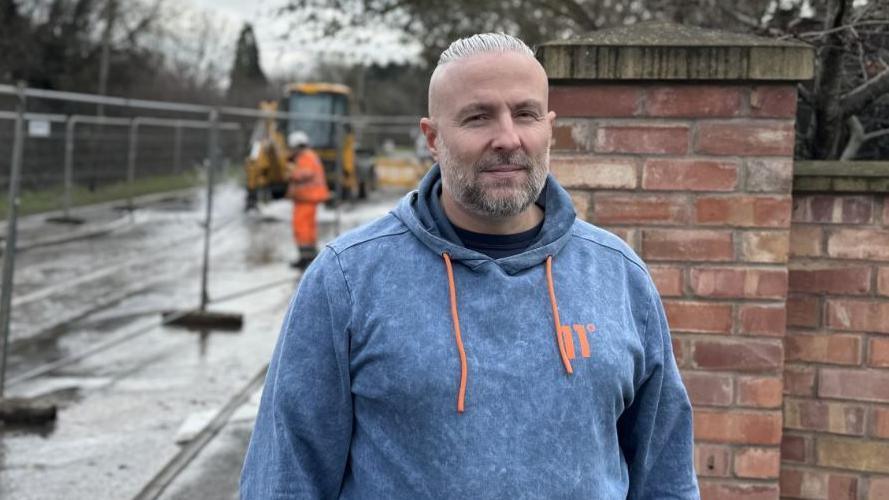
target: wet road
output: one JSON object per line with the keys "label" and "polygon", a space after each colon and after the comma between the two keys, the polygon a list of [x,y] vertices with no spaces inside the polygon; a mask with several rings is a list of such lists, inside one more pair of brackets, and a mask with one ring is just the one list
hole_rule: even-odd
{"label": "wet road", "polygon": [[[35,246],[17,254],[13,314],[14,349],[10,356],[7,395],[49,398],[60,405],[56,424],[38,429],[0,427],[0,498],[31,499],[75,498],[102,499],[136,498],[149,485],[152,498],[163,488],[162,498],[236,498],[237,475],[252,424],[257,387],[273,346],[286,305],[300,274],[286,265],[294,256],[289,224],[290,206],[286,200],[265,206],[262,213],[242,214],[242,190],[231,184],[216,190],[209,285],[210,310],[243,313],[244,325],[240,332],[193,332],[163,325],[159,312],[193,307],[198,304],[203,206],[202,193],[155,199],[132,214],[96,215],[109,230],[100,236],[45,246]],[[400,193],[375,193],[370,201],[344,208],[340,221],[344,230],[385,214],[395,203]],[[96,347],[108,346],[105,350],[34,377],[35,369]],[[319,213],[321,239],[333,237],[336,216],[324,208]],[[192,455],[181,472],[158,479],[158,474],[188,451]],[[23,225],[23,247],[53,230]],[[203,449],[194,445],[210,435]]]}

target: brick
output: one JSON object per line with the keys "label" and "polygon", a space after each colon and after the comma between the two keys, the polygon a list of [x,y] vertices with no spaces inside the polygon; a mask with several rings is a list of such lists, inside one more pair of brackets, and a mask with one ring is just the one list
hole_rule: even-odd
{"label": "brick", "polygon": [[642,187],[647,190],[709,191],[734,191],[738,181],[738,163],[729,161],[696,160],[682,159],[647,159],[643,165]]}
{"label": "brick", "polygon": [[794,130],[792,121],[776,123],[743,122],[721,123],[699,123],[695,151],[699,153],[719,155],[760,156],[783,156],[792,157],[794,150]]}
{"label": "brick", "polygon": [[877,284],[877,291],[879,295],[885,296],[889,296],[889,266],[885,267],[881,267],[878,269]]}
{"label": "brick", "polygon": [[858,479],[854,476],[831,473],[819,470],[814,470],[783,468],[781,472],[781,493],[783,498],[819,499],[830,500],[858,500]]}
{"label": "brick", "polygon": [[854,476],[832,473],[819,470],[814,470],[783,468],[781,472],[781,493],[783,498],[819,499],[830,500],[858,500],[858,478]]}
{"label": "brick", "polygon": [[627,227],[604,227],[602,228],[616,235],[625,242],[635,251],[639,254],[640,244],[640,231],[636,229],[632,229]]}
{"label": "brick", "polygon": [[588,156],[560,156],[553,155],[550,167],[553,174],[566,189],[634,189],[637,184],[637,174],[634,160],[596,157]]}
{"label": "brick", "polygon": [[824,368],[819,371],[818,384],[818,396],[824,398],[840,398],[848,400],[865,401],[884,403],[889,403],[889,371],[869,371],[849,369]]}
{"label": "brick", "polygon": [[786,395],[805,396],[815,396],[815,389],[816,369],[804,366],[786,366],[784,372],[784,391]]}
{"label": "brick", "polygon": [[570,195],[578,218],[587,221],[591,220],[590,212],[591,204],[591,195],[588,191],[574,190],[569,190]]}
{"label": "brick", "polygon": [[715,499],[724,500],[778,500],[779,496],[778,484],[766,483],[759,483],[755,484],[747,483],[722,483],[705,480],[700,481],[700,498],[707,500]]}
{"label": "brick", "polygon": [[[803,472],[799,470],[782,467],[780,474],[780,479],[779,483],[780,487],[780,492],[783,498],[796,498],[800,496],[802,490]],[[819,497],[810,497],[814,499]]]}
{"label": "brick", "polygon": [[889,229],[881,229],[870,228],[866,229],[840,229],[830,232],[827,241],[827,253],[830,257],[884,261],[889,261]]}
{"label": "brick", "polygon": [[686,117],[690,118],[719,117],[733,117],[741,114],[742,96],[742,89],[738,87],[697,85],[686,86],[674,85],[649,88],[645,98],[645,115],[655,117]]}
{"label": "brick", "polygon": [[792,225],[790,232],[790,255],[794,257],[818,257],[823,255],[822,249],[823,229],[817,226],[806,226]]}
{"label": "brick", "polygon": [[751,339],[737,340],[702,340],[693,341],[693,359],[697,367],[714,371],[729,370],[733,371],[752,372],[774,371],[780,369],[783,361],[783,349],[781,343],[775,340],[755,340]]}
{"label": "brick", "polygon": [[780,450],[777,448],[765,448],[749,447],[737,449],[734,455],[734,469],[735,475],[742,478],[763,479],[778,478],[780,470]]}
{"label": "brick", "polygon": [[775,408],[780,407],[783,401],[783,382],[781,377],[740,377],[737,382],[738,383],[737,396],[737,404],[743,406],[765,408]]}
{"label": "brick", "polygon": [[802,195],[794,197],[792,220],[796,222],[835,223],[841,222],[842,214],[842,197],[831,195]]}
{"label": "brick", "polygon": [[820,325],[821,310],[819,306],[819,300],[813,297],[791,296],[786,300],[787,314],[787,325],[789,326],[814,328]]}
{"label": "brick", "polygon": [[795,194],[793,197],[791,220],[795,223],[804,223],[817,222],[811,219],[811,201],[812,197],[800,194]]}
{"label": "brick", "polygon": [[784,432],[782,437],[781,446],[781,459],[785,461],[803,463],[807,462],[808,452],[809,447],[807,440],[804,436],[794,435]]}
{"label": "brick", "polygon": [[745,186],[747,192],[770,192],[787,194],[791,193],[793,177],[793,160],[786,158],[777,158],[775,159],[749,159],[747,162],[747,176]]}
{"label": "brick", "polygon": [[551,86],[549,96],[549,108],[555,111],[559,117],[630,117],[636,115],[642,93],[642,88],[624,85],[605,85],[561,86]]}
{"label": "brick", "polygon": [[597,131],[596,151],[600,153],[658,154],[685,155],[688,151],[689,128],[685,126],[668,125],[668,126],[652,124],[648,126],[640,125],[600,125]]}
{"label": "brick", "polygon": [[847,469],[866,472],[889,473],[889,441],[873,441],[850,438],[824,436],[819,439],[817,450],[817,462],[819,466]]}
{"label": "brick", "polygon": [[868,224],[872,222],[873,218],[873,198],[868,196],[858,196],[856,197],[843,197],[840,202],[841,208],[840,222],[846,224]]}
{"label": "brick", "polygon": [[750,97],[750,110],[751,116],[758,117],[787,118],[794,118],[796,115],[796,109],[797,101],[796,88],[792,85],[766,85],[753,87]]}
{"label": "brick", "polygon": [[889,408],[873,408],[872,413],[872,420],[870,432],[871,436],[881,438],[889,438]]}
{"label": "brick", "polygon": [[642,248],[642,255],[646,260],[655,261],[669,260],[686,262],[691,261],[709,261],[713,262],[734,260],[734,248],[732,235],[730,231],[713,230],[677,229],[652,229],[643,231]]}
{"label": "brick", "polygon": [[856,435],[863,436],[865,429],[865,407],[860,405],[836,402],[829,402],[791,398],[787,398],[784,402],[784,427],[790,429],[827,432],[838,434]]}
{"label": "brick", "polygon": [[714,197],[702,196],[695,201],[696,221],[701,224],[710,225],[726,225],[736,227],[767,227],[782,228],[789,227],[791,211],[791,199],[787,196],[780,197],[768,196],[726,196]]}
{"label": "brick", "polygon": [[783,305],[777,306],[754,305],[750,304],[742,304],[740,308],[739,316],[740,320],[740,333],[745,335],[762,336],[783,336],[785,332],[787,321],[786,309]]}
{"label": "brick", "polygon": [[588,120],[568,120],[561,118],[557,118],[553,128],[553,133],[551,145],[553,151],[561,152],[566,154],[582,152],[592,152],[595,144],[596,125],[594,121]]}
{"label": "brick", "polygon": [[728,406],[732,404],[733,398],[733,380],[731,376],[723,375],[715,375],[711,373],[707,373],[686,371],[682,375],[683,380],[691,402],[696,407],[704,405],[711,406]]}
{"label": "brick", "polygon": [[741,234],[741,246],[740,259],[746,262],[767,263],[783,263],[787,262],[790,251],[789,247],[790,243],[788,231],[746,231]]}
{"label": "brick", "polygon": [[680,268],[665,266],[650,266],[649,271],[653,281],[660,295],[664,297],[670,297],[681,296],[683,293],[683,280],[682,271]]}
{"label": "brick", "polygon": [[858,478],[854,476],[834,474],[829,474],[828,479],[828,498],[831,500],[858,500]]}
{"label": "brick", "polygon": [[730,475],[731,471],[731,450],[728,446],[707,444],[695,444],[695,469],[698,475],[708,477],[726,477]]}
{"label": "brick", "polygon": [[868,365],[879,368],[889,368],[889,339],[881,339],[873,338],[869,340],[868,347]]}
{"label": "brick", "polygon": [[829,266],[820,265],[791,268],[789,274],[789,287],[791,291],[805,293],[854,294],[864,294],[870,292],[871,278],[871,268],[863,266],[841,266],[835,265]]}
{"label": "brick", "polygon": [[694,413],[694,432],[696,441],[707,441],[723,443],[753,445],[779,445],[781,438],[781,412],[754,412],[734,410],[714,410],[696,409]]}
{"label": "brick", "polygon": [[805,195],[797,197],[794,202],[792,219],[797,222],[811,222],[833,224],[869,224],[873,222],[873,198],[869,196]]}
{"label": "brick", "polygon": [[690,203],[686,196],[597,193],[594,196],[594,219],[597,223],[606,224],[644,224],[655,225],[659,224],[668,225],[687,224],[690,219]]}
{"label": "brick", "polygon": [[883,477],[871,477],[868,481],[869,485],[868,490],[868,495],[867,500],[889,500],[889,478]]}
{"label": "brick", "polygon": [[590,148],[584,147],[583,142],[575,141],[574,134],[574,126],[565,124],[561,124],[557,123],[553,128],[551,148],[554,151],[578,151],[587,150]]}
{"label": "brick", "polygon": [[799,361],[819,363],[847,365],[857,365],[861,363],[861,341],[860,336],[835,334],[829,335],[816,335],[791,333],[785,337],[785,361]]}
{"label": "brick", "polygon": [[674,334],[671,339],[672,351],[678,367],[683,367],[686,365],[685,352],[687,351],[682,340],[679,336]]}
{"label": "brick", "polygon": [[835,329],[868,332],[889,333],[889,301],[883,301],[831,299],[827,303],[827,325]]}
{"label": "brick", "polygon": [[691,269],[690,282],[693,293],[701,297],[723,298],[776,299],[784,299],[787,294],[787,269],[739,268],[735,267],[707,268],[700,267]]}
{"label": "brick", "polygon": [[705,333],[726,334],[730,333],[732,324],[732,305],[706,302],[697,302],[670,300],[664,300],[664,306],[671,331],[678,331],[696,333]]}
{"label": "brick", "polygon": [[823,499],[827,500],[827,475],[823,473],[813,471],[797,469],[791,469],[786,467],[781,469],[780,478],[780,484],[781,494],[783,498]]}
{"label": "brick", "polygon": [[883,225],[889,227],[889,199],[884,197],[882,201],[883,205],[882,217],[882,221]]}

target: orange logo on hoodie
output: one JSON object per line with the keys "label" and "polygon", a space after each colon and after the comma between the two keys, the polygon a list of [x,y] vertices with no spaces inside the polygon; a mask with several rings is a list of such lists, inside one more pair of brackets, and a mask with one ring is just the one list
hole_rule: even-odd
{"label": "orange logo on hoodie", "polygon": [[576,333],[580,346],[580,353],[583,358],[589,358],[591,354],[590,347],[587,337],[588,334],[593,334],[596,330],[595,325],[591,323],[586,325],[580,324],[564,325],[560,325],[560,334],[563,338],[566,353],[569,359],[576,359],[576,353],[574,339],[574,333]]}

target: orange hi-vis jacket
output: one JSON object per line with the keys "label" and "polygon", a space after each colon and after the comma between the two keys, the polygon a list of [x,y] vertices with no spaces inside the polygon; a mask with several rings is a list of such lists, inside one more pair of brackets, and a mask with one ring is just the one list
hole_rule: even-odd
{"label": "orange hi-vis jacket", "polygon": [[306,148],[298,154],[292,166],[288,191],[288,197],[297,203],[321,203],[327,201],[330,195],[325,176],[322,162],[318,156],[313,150]]}

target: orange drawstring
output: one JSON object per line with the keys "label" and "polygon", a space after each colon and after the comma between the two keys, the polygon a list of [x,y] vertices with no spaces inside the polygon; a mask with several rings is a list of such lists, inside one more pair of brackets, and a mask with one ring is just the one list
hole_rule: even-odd
{"label": "orange drawstring", "polygon": [[448,253],[444,251],[443,256],[448,276],[449,291],[452,317],[454,328],[457,346],[459,353],[461,368],[461,376],[457,404],[457,411],[462,414],[464,410],[465,396],[467,380],[467,362],[462,338],[456,299],[456,290],[451,261]]}
{"label": "orange drawstring", "polygon": [[546,273],[548,288],[553,314],[555,328],[555,332],[559,349],[563,364],[568,374],[573,374],[573,369],[567,353],[560,327],[561,324],[555,295],[552,274],[552,256],[547,256],[546,263]]}
{"label": "orange drawstring", "polygon": [[[460,359],[461,375],[457,403],[457,411],[462,414],[464,412],[467,381],[467,361],[463,344],[457,305],[456,288],[451,260],[448,252],[442,254],[444,260],[448,277],[449,293],[455,337]],[[557,343],[563,364],[568,374],[573,374],[573,368],[570,361],[560,327],[560,320],[556,300],[552,275],[552,256],[548,256],[546,260],[546,275],[550,300],[552,306]]]}

